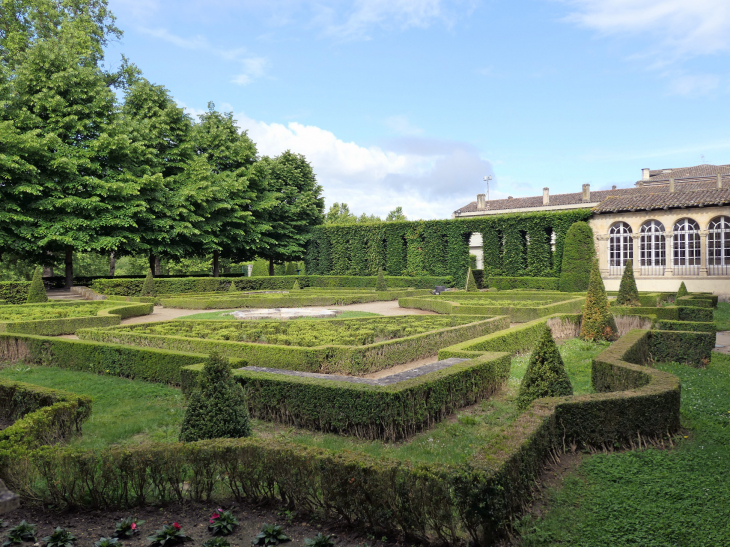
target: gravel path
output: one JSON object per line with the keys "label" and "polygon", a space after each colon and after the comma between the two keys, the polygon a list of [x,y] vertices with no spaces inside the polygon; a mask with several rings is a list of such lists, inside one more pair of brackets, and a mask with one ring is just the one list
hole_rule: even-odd
{"label": "gravel path", "polygon": [[397,299],[393,301],[384,301],[338,306],[328,306],[327,309],[333,309],[368,312],[377,313],[386,316],[409,315],[435,315],[435,312],[423,310],[406,308],[399,308]]}
{"label": "gravel path", "polygon": [[121,325],[144,323],[172,320],[181,317],[213,311],[226,311],[224,310],[186,309],[166,308],[159,306],[154,306],[154,310],[152,314],[124,319],[121,321]]}
{"label": "gravel path", "polygon": [[714,351],[720,352],[721,353],[730,354],[730,331],[722,331],[716,333],[716,347]]}

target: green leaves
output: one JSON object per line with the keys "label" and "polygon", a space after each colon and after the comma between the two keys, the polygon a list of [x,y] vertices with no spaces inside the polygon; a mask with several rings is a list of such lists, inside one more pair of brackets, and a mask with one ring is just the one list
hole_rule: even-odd
{"label": "green leaves", "polygon": [[274,525],[264,524],[261,531],[252,542],[253,545],[264,546],[264,547],[277,545],[280,543],[290,541],[290,538],[283,533],[283,528],[278,525]]}
{"label": "green leaves", "polygon": [[550,329],[546,326],[539,342],[532,352],[529,363],[521,384],[517,402],[519,409],[524,410],[537,398],[573,395],[572,385],[565,369],[564,363],[552,336]]}

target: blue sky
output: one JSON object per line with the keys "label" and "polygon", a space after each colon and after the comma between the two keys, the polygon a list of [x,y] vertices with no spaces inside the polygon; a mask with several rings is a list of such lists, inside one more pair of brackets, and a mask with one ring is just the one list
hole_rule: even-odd
{"label": "blue sky", "polygon": [[400,204],[409,218],[445,218],[486,190],[482,177],[493,175],[489,197],[539,195],[547,185],[552,193],[575,192],[588,182],[594,189],[634,184],[642,169],[730,163],[730,72],[730,1],[722,0],[298,0],[108,0],[126,35],[108,49],[107,62],[113,66],[124,52],[152,82],[165,85],[180,104],[197,114],[212,100],[220,110],[233,111],[240,125],[256,141],[260,154],[275,155],[287,149],[304,154],[313,165],[328,204],[345,201],[354,212],[382,215]]}

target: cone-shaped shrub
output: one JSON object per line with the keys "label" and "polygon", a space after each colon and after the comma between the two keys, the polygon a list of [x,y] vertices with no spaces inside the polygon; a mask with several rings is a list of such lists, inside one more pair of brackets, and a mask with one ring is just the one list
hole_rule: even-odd
{"label": "cone-shaped shrub", "polygon": [[380,292],[381,291],[385,291],[387,290],[387,286],[384,275],[382,269],[380,269],[377,276],[376,285],[376,291]]}
{"label": "cone-shaped shrub", "polygon": [[205,364],[198,387],[192,392],[185,413],[180,434],[180,442],[190,442],[207,439],[245,437],[251,435],[250,421],[243,388],[232,376],[229,362],[213,352]]}
{"label": "cone-shaped shrub", "polygon": [[467,277],[467,281],[465,289],[469,292],[477,292],[478,288],[471,268],[468,269]]}
{"label": "cone-shaped shrub", "polygon": [[617,336],[617,330],[614,318],[610,310],[603,282],[601,278],[597,260],[595,260],[590,275],[590,279],[582,317],[580,338],[584,340],[615,340]]}
{"label": "cone-shaped shrub", "polygon": [[640,306],[639,296],[633,272],[633,264],[630,258],[626,263],[620,285],[618,296],[616,302],[617,305],[626,306]]}
{"label": "cone-shaped shrub", "polygon": [[564,366],[561,356],[552,336],[550,329],[545,327],[544,334],[533,351],[519,390],[517,402],[519,410],[527,408],[534,399],[545,397],[568,396],[573,394],[573,388]]}
{"label": "cone-shaped shrub", "polygon": [[293,291],[297,291],[301,290],[301,288],[297,280],[296,279],[291,290]]}
{"label": "cone-shaped shrub", "polygon": [[289,276],[290,275],[296,275],[296,263],[294,262],[288,262],[286,265],[285,271],[285,275]]}
{"label": "cone-shaped shrub", "polygon": [[572,224],[565,237],[559,286],[559,290],[565,292],[578,292],[587,291],[592,263],[596,255],[592,228],[585,222],[580,221]]}
{"label": "cone-shaped shrub", "polygon": [[154,278],[151,271],[148,271],[147,275],[144,281],[142,288],[140,292],[140,296],[155,296],[155,285]]}
{"label": "cone-shaped shrub", "polygon": [[229,292],[235,292],[239,290],[237,288],[234,281],[232,281],[229,287]]}
{"label": "cone-shaped shrub", "polygon": [[29,290],[27,299],[27,303],[40,303],[47,302],[48,298],[45,289],[42,279],[42,268],[36,268]]}
{"label": "cone-shaped shrub", "polygon": [[689,293],[686,287],[684,282],[682,281],[676,295],[675,300],[675,301],[679,299],[680,297],[685,296]]}

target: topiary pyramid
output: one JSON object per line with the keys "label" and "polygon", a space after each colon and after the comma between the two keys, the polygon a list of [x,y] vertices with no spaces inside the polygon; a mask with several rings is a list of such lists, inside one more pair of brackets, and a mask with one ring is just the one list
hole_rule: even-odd
{"label": "topiary pyramid", "polygon": [[617,337],[617,330],[615,322],[609,306],[603,282],[601,278],[597,260],[594,260],[593,268],[591,270],[589,284],[583,311],[580,335],[580,339],[593,341],[600,340],[615,340]]}
{"label": "topiary pyramid", "polygon": [[465,290],[468,292],[478,292],[478,288],[471,268],[468,268],[467,279]]}
{"label": "topiary pyramid", "polygon": [[677,301],[680,297],[685,296],[689,294],[687,289],[685,283],[682,281],[675,297],[675,301]]}
{"label": "topiary pyramid", "polygon": [[291,290],[293,291],[297,291],[301,290],[301,288],[297,280],[296,279]]}
{"label": "topiary pyramid", "polygon": [[561,272],[559,282],[559,290],[565,292],[582,292],[587,290],[592,263],[596,256],[593,234],[592,228],[585,222],[580,221],[572,224],[566,234],[563,250]]}
{"label": "topiary pyramid", "polygon": [[285,275],[289,276],[290,275],[296,275],[296,263],[294,262],[289,262],[287,263],[286,264],[285,271]]}
{"label": "topiary pyramid", "polygon": [[626,263],[620,285],[618,296],[616,302],[617,305],[626,306],[640,306],[639,295],[633,272],[633,264],[630,258]]}
{"label": "topiary pyramid", "polygon": [[205,439],[246,437],[251,435],[250,420],[243,387],[231,376],[230,362],[213,352],[206,362],[200,378],[199,384],[192,393],[188,402],[181,428],[179,440],[183,442],[191,442]]}
{"label": "topiary pyramid", "polygon": [[544,332],[539,342],[533,351],[519,390],[517,401],[518,408],[524,411],[536,398],[560,396],[568,396],[573,394],[573,389],[562,359],[549,328],[545,327]]}
{"label": "topiary pyramid", "polygon": [[147,275],[144,281],[140,292],[140,296],[155,296],[155,283],[154,278],[151,271],[148,271]]}
{"label": "topiary pyramid", "polygon": [[232,281],[229,287],[228,291],[231,292],[237,292],[238,290],[236,286],[234,281]]}
{"label": "topiary pyramid", "polygon": [[26,303],[41,303],[49,301],[47,295],[42,278],[42,268],[36,268],[31,283]]}
{"label": "topiary pyramid", "polygon": [[376,285],[376,291],[378,292],[387,291],[387,285],[385,279],[384,274],[382,269],[380,269],[377,276]]}

